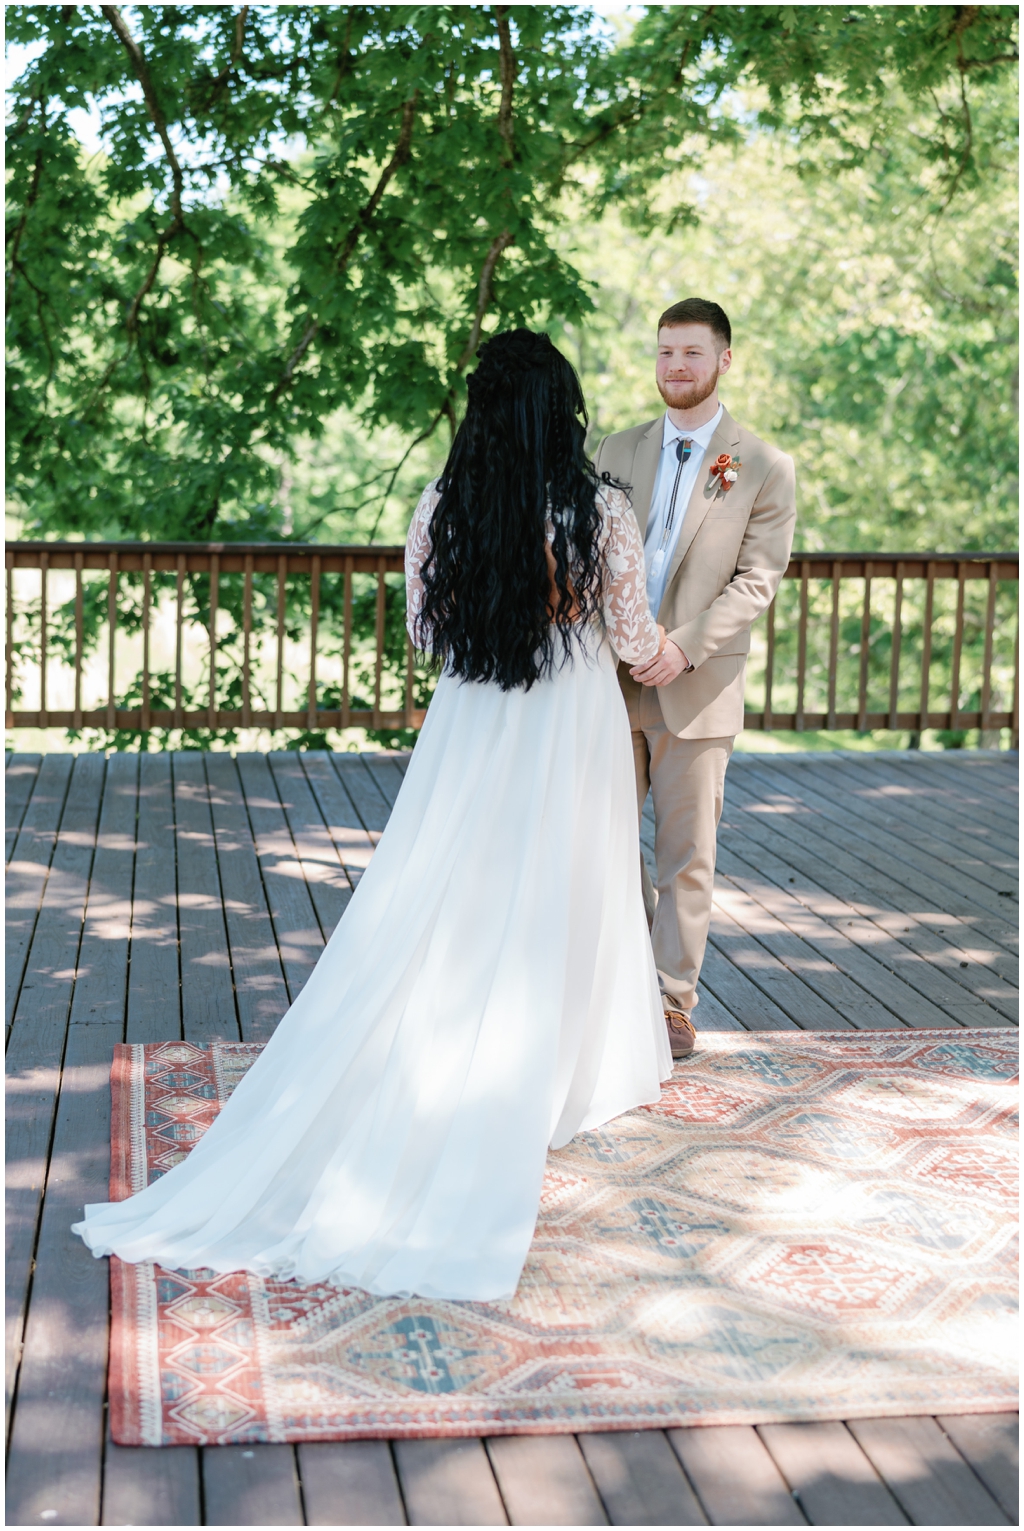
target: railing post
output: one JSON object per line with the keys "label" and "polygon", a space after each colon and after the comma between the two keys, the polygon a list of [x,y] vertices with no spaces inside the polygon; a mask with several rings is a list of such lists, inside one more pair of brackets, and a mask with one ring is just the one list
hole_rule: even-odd
{"label": "railing post", "polygon": [[872,572],[872,563],[868,560],[865,564],[864,587],[864,601],[861,626],[858,702],[858,731],[863,732],[867,731],[867,714],[868,674],[870,643],[870,611]]}
{"label": "railing post", "polygon": [[6,651],[5,704],[5,727],[14,727],[13,716],[13,634],[14,616],[13,593],[13,568],[14,556],[10,551],[5,553],[6,577]]}
{"label": "railing post", "polygon": [[839,560],[832,563],[832,604],[830,626],[827,729],[835,729],[836,725],[837,678],[841,566]]}
{"label": "railing post", "polygon": [[47,576],[50,556],[44,551],[40,556],[41,583],[40,592],[41,597],[40,612],[40,694],[39,727],[44,728],[48,727],[47,688]]}
{"label": "railing post", "polygon": [[317,721],[316,664],[319,609],[321,560],[318,555],[313,555],[311,561],[311,613],[310,636],[310,670],[308,696],[308,710],[307,725],[310,730],[315,729]]}
{"label": "railing post", "polygon": [[386,561],[379,557],[377,573],[376,614],[376,653],[373,716],[373,727],[378,728],[382,725],[380,720],[383,660],[385,633],[385,600],[386,594],[385,581]]}
{"label": "railing post", "polygon": [[798,656],[795,731],[802,732],[804,728],[804,710],[807,646],[808,604],[810,565],[808,561],[804,560],[801,566],[800,613],[798,632]]}
{"label": "railing post", "polygon": [[1011,711],[1011,732],[1010,747],[1015,750],[1019,748],[1019,714],[1020,710],[1019,679],[1019,614],[1015,633],[1013,697]]}
{"label": "railing post", "polygon": [[901,647],[901,632],[904,566],[903,561],[897,561],[893,627],[891,651],[889,696],[889,728],[894,731],[898,726],[898,704],[899,670]]}
{"label": "railing post", "polygon": [[404,703],[404,724],[407,729],[413,727],[414,701],[414,650],[412,642],[406,632],[406,661]]}
{"label": "railing post", "polygon": [[150,725],[150,631],[151,597],[152,555],[148,550],[143,556],[143,674],[141,711],[141,728],[144,733],[148,732]]}
{"label": "railing post", "polygon": [[930,676],[932,644],[932,628],[934,609],[934,586],[935,574],[933,561],[928,561],[926,565],[926,590],[922,652],[922,665],[919,719],[919,728],[921,732],[929,727]]}
{"label": "railing post", "polygon": [[765,697],[763,719],[763,731],[771,731],[773,726],[772,717],[772,699],[775,644],[775,606],[777,594],[773,597],[768,609],[766,623],[766,658],[765,681]]}
{"label": "railing post", "polygon": [[354,558],[349,554],[345,559],[344,569],[343,620],[342,702],[342,712],[341,725],[343,729],[349,727],[351,709],[350,686],[350,669],[352,634],[352,614]]}
{"label": "railing post", "polygon": [[184,586],[186,570],[186,555],[180,552],[177,557],[176,580],[175,664],[175,683],[174,726],[180,729],[184,727],[182,671],[183,621]]}
{"label": "railing post", "polygon": [[245,555],[245,564],[243,598],[243,665],[242,688],[242,719],[243,727],[251,727],[251,640],[253,573],[254,564],[253,555],[250,553]]}
{"label": "railing post", "polygon": [[74,556],[75,580],[75,662],[73,727],[78,730],[83,726],[82,705],[82,680],[84,656],[84,613],[83,576],[84,554],[77,550]]}
{"label": "railing post", "polygon": [[277,642],[276,665],[276,699],[275,728],[281,728],[283,724],[283,681],[287,556],[280,554],[277,563]]}
{"label": "railing post", "polygon": [[117,619],[118,567],[118,553],[112,550],[109,554],[108,598],[108,674],[107,727],[111,730],[116,729],[115,670],[115,647]]}
{"label": "railing post", "polygon": [[986,613],[982,680],[980,729],[984,732],[990,729],[991,695],[991,674],[998,579],[998,563],[994,560],[989,562],[988,595]]}
{"label": "railing post", "polygon": [[212,553],[210,560],[209,631],[209,672],[208,695],[208,725],[211,730],[217,728],[216,698],[216,627],[219,593],[219,558],[217,553]]}
{"label": "railing post", "polygon": [[959,711],[960,670],[963,638],[966,567],[961,561],[957,566],[958,574],[958,582],[954,640],[951,668],[950,699],[950,731],[956,731]]}

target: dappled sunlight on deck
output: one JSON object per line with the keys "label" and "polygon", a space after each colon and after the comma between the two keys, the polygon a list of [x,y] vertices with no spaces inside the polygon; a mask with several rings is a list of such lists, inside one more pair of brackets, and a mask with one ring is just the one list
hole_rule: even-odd
{"label": "dappled sunlight on deck", "polygon": [[[1015,1415],[980,1415],[474,1439],[145,1450],[104,1443],[108,1328],[107,1270],[68,1231],[85,1201],[106,1200],[109,1163],[109,1066],[116,1042],[266,1040],[305,982],[371,858],[402,781],[404,755],[188,754],[11,756],[8,767],[8,1395],[11,1407],[10,1524],[342,1524],[357,1505],[361,1523],[499,1524],[541,1492],[549,1524],[1010,1524],[1017,1502],[1011,1463]],[[736,754],[728,771],[712,925],[695,1022],[699,1031],[947,1029],[1014,1026],[1017,1012],[1016,756],[960,753],[799,756]],[[930,1082],[919,1091],[901,1088],[900,1111],[942,1117],[957,1112],[956,1087]],[[803,1207],[822,1192],[804,1167],[773,1165],[778,1203]],[[641,827],[645,855],[654,853],[650,807]]]}

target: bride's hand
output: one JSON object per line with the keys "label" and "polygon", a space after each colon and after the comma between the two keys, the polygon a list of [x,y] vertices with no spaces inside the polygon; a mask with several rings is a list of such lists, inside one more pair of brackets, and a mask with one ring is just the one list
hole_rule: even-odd
{"label": "bride's hand", "polygon": [[659,653],[653,658],[630,669],[631,677],[642,685],[659,686],[668,684],[687,668],[688,661],[682,651],[672,640],[667,639],[664,628],[658,623],[660,638]]}

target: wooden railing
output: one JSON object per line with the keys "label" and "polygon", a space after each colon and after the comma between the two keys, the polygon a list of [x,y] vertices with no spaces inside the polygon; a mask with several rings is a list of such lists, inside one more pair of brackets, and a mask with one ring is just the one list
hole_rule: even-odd
{"label": "wooden railing", "polygon": [[[416,728],[426,713],[416,704],[413,654],[407,639],[386,628],[387,599],[400,600],[401,547],[213,544],[8,542],[6,726],[147,730],[151,728]],[[797,554],[766,617],[755,625],[750,675],[763,703],[745,714],[751,729],[1009,730],[1015,748],[1019,729],[1017,605],[1018,554]],[[163,672],[163,696],[155,695],[151,639],[159,602],[166,625],[173,618],[173,668]],[[140,648],[136,705],[118,704],[118,646],[129,637]],[[196,705],[196,654],[186,686],[185,639],[202,641],[202,705]],[[105,695],[85,697],[87,669],[95,690],[98,654],[105,654]],[[217,661],[230,648],[235,704],[227,706],[225,670]],[[353,625],[353,592],[361,580],[363,628]],[[65,599],[58,607],[51,589],[54,576],[65,581]],[[305,672],[298,680],[286,661],[288,645]],[[39,571],[38,587],[26,591],[22,569]],[[352,681],[356,646],[362,656],[358,687]],[[21,705],[34,671],[34,705]],[[298,644],[290,634],[298,619],[306,625]],[[300,706],[284,693],[301,686]]]}
{"label": "wooden railing", "polygon": [[[795,582],[791,599],[785,582],[765,617],[764,708],[746,713],[744,726],[755,729],[817,730],[953,730],[1010,728],[1015,749],[1019,728],[1019,639],[1017,613],[1018,554],[913,555],[816,553],[792,558],[784,581]],[[777,691],[776,660],[783,604],[798,607],[787,631],[796,638],[795,673],[787,689],[796,693],[792,707],[783,711],[774,704]],[[819,635],[827,630],[826,693],[819,708],[808,704],[811,589],[815,589]],[[848,657],[855,656],[856,692],[840,700],[840,631],[851,617],[850,602],[843,603],[843,585],[852,583],[858,641],[847,645]],[[871,651],[879,619],[890,649],[883,690],[885,706],[879,707],[879,676],[872,674]],[[920,620],[912,623],[917,653],[908,654],[907,587],[913,588]],[[968,631],[968,587],[981,583],[983,603]],[[913,707],[906,707],[908,657],[913,661]],[[880,618],[877,592],[882,581],[886,586],[886,618]],[[966,648],[972,649],[974,676],[965,675]],[[1003,696],[997,699],[993,678],[997,662]],[[964,690],[976,692],[977,706],[963,703]],[[940,615],[952,619],[939,628]]]}

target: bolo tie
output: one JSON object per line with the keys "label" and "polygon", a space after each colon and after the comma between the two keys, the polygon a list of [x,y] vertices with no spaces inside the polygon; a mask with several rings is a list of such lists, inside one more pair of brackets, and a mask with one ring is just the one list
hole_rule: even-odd
{"label": "bolo tie", "polygon": [[682,471],[692,452],[692,438],[680,437],[675,444],[677,464],[670,501],[660,544],[653,557],[648,577],[649,582],[659,580],[667,555],[668,547],[674,528],[676,504]]}

